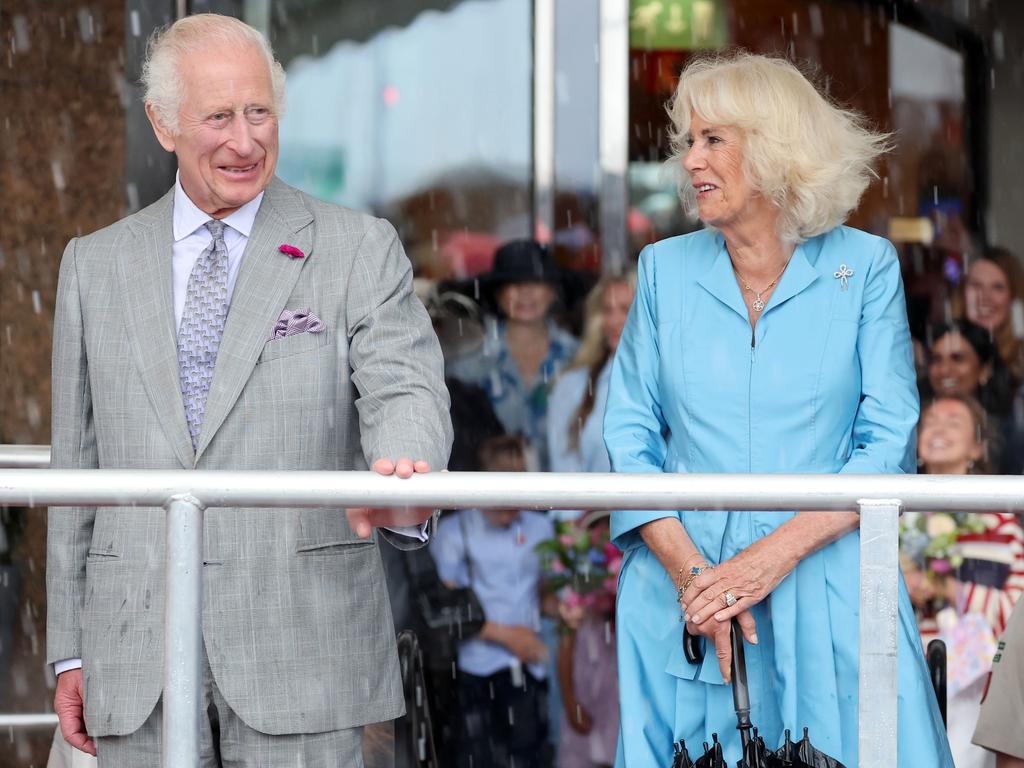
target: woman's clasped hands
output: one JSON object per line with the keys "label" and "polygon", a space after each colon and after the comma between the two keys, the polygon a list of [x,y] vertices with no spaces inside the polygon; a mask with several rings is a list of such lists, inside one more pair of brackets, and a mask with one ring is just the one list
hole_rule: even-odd
{"label": "woman's clasped hands", "polygon": [[731,643],[731,620],[735,618],[746,641],[752,644],[757,644],[756,622],[749,609],[765,599],[791,569],[782,557],[778,556],[768,547],[754,545],[717,566],[705,568],[682,589],[679,600],[687,630],[691,635],[704,637],[713,643],[723,678],[727,683],[731,681],[732,648]]}

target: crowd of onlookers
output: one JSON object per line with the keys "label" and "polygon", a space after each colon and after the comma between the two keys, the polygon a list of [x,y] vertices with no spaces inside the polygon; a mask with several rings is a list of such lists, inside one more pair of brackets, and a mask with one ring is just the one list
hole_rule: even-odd
{"label": "crowd of onlookers", "polygon": [[[937,303],[946,318],[929,326],[924,338],[916,339],[922,407],[917,448],[919,472],[931,474],[1021,474],[1024,469],[1024,274],[1016,257],[1004,249],[993,249],[969,262],[953,285],[947,301]],[[1024,590],[1024,531],[1020,515],[995,510],[985,513],[905,514],[901,526],[901,559],[908,590],[917,612],[924,645],[936,638],[944,640],[948,655],[947,672],[948,732],[957,768],[995,766],[994,754],[972,743],[999,641]],[[980,727],[978,742],[995,749],[1006,743],[992,738]],[[1018,752],[1024,757],[1024,746],[1018,744]]]}
{"label": "crowd of onlookers", "polygon": [[[487,617],[479,632],[441,653],[425,633],[434,725],[440,765],[593,768],[613,764],[618,723],[614,641],[614,558],[609,558],[607,516],[601,513],[464,510],[445,514],[430,550],[438,578],[449,587],[471,587]],[[456,440],[450,465],[452,470],[603,472],[611,469],[601,432],[611,362],[635,292],[635,272],[598,279],[573,316],[564,300],[573,287],[543,247],[529,240],[500,247],[491,270],[466,284],[420,286],[444,350]],[[919,472],[949,474],[1021,474],[1024,462],[1024,275],[1013,254],[995,249],[967,265],[952,281],[937,322],[916,323],[914,343],[922,406],[917,448]],[[924,643],[939,636],[948,646],[949,733],[958,767],[994,765],[992,753],[970,744],[997,644],[1024,589],[1024,533],[1019,516],[995,510],[990,513],[906,514],[901,523],[901,561]],[[571,583],[580,576],[572,558],[595,559],[606,585],[585,597]],[[415,628],[414,604],[398,618]],[[587,544],[574,550],[573,536],[581,535]]]}

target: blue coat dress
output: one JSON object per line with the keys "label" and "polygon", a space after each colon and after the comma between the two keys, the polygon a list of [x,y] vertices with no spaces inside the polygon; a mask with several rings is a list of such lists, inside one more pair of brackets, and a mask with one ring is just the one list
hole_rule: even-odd
{"label": "blue coat dress", "polygon": [[[721,234],[706,230],[649,245],[641,255],[638,290],[613,365],[604,430],[614,472],[891,473],[914,471],[913,438],[919,407],[899,262],[892,246],[882,239],[845,226],[799,244],[753,331]],[[626,552],[619,588],[617,625],[622,716],[616,768],[663,768],[671,764],[672,743],[681,737],[695,748],[717,731],[731,765],[741,757],[730,686],[724,686],[713,651],[697,666],[685,661],[674,581],[640,539],[638,527],[658,518],[677,516],[705,557],[714,564],[732,557],[794,515],[786,512],[613,512],[612,537]],[[770,744],[780,744],[784,730],[810,726],[813,742],[851,768],[857,765],[859,533],[854,532],[810,555],[754,611],[760,644],[746,647],[753,720]],[[907,768],[952,768],[952,761],[924,664],[911,604],[901,578],[899,612],[899,766]]]}

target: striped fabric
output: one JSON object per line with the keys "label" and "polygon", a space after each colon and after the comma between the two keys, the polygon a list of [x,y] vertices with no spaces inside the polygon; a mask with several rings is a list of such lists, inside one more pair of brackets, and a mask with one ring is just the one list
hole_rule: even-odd
{"label": "striped fabric", "polygon": [[[957,609],[960,614],[975,613],[986,616],[997,638],[1003,634],[1014,607],[1024,593],[1024,528],[1020,514],[998,512],[977,514],[987,527],[984,532],[961,537],[959,543],[965,558],[1001,563],[1009,566],[1009,575],[1001,588],[970,581],[962,581]],[[925,645],[940,634],[934,617],[926,617],[919,622],[922,638]]]}

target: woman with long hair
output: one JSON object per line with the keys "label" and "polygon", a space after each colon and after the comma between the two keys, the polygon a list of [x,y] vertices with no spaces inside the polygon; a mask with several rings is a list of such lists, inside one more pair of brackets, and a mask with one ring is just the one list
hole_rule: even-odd
{"label": "woman with long hair", "polygon": [[[610,463],[603,437],[603,422],[611,365],[636,290],[636,273],[632,270],[624,274],[604,276],[591,290],[585,302],[583,336],[576,356],[554,386],[549,402],[548,439],[552,471],[569,472],[609,472]],[[560,639],[557,655],[559,690],[562,705],[557,768],[598,768],[613,764],[619,725],[614,637],[608,630],[612,617],[598,610],[579,608]],[[607,527],[607,518],[599,518],[596,524]],[[568,607],[563,612],[563,619],[574,611]],[[592,514],[582,518],[593,520]]]}
{"label": "woman with long hair", "polygon": [[602,277],[587,296],[584,311],[584,332],[578,351],[568,367],[556,382],[549,399],[548,438],[551,470],[562,472],[610,472],[610,464],[603,437],[603,415],[606,402],[611,360],[617,347],[636,288],[636,273],[632,270],[623,274]]}
{"label": "woman with long hair", "polygon": [[[1024,334],[1024,316],[1024,269],[1015,255],[1005,248],[994,247],[987,250],[983,256],[971,261],[956,299],[955,313],[989,332],[1002,360],[1018,385],[1024,382],[1024,345],[1020,339]],[[1013,320],[1015,312],[1019,319]]]}

